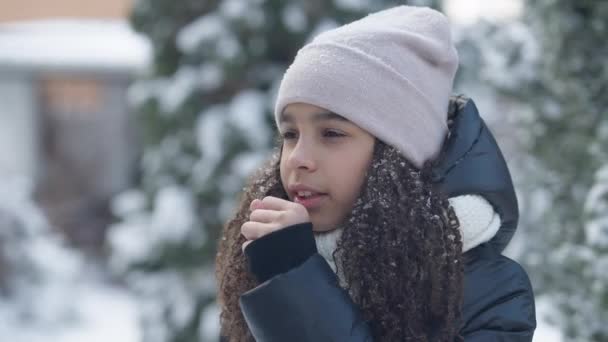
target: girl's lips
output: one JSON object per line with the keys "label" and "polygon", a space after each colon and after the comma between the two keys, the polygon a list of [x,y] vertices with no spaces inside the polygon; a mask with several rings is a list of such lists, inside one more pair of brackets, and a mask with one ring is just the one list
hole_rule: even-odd
{"label": "girl's lips", "polygon": [[305,197],[301,197],[296,195],[294,198],[294,202],[303,205],[305,208],[310,209],[315,209],[320,207],[322,202],[325,198],[328,195],[324,194],[316,194],[314,195]]}

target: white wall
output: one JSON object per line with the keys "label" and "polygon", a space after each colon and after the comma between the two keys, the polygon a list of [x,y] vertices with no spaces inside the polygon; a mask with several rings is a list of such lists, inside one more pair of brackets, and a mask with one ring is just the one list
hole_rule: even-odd
{"label": "white wall", "polygon": [[8,75],[0,71],[0,176],[11,175],[25,176],[31,179],[37,178],[38,158],[38,132],[36,95],[31,80],[23,76]]}

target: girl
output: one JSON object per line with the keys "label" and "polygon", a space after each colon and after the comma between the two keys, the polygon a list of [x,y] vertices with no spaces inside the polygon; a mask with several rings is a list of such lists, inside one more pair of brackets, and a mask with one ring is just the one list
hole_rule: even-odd
{"label": "girl", "polygon": [[446,18],[432,9],[399,5],[322,34],[301,49],[282,79],[274,114],[281,139],[276,154],[247,187],[236,216],[225,226],[217,257],[222,339],[229,341],[463,341],[531,341],[535,325],[533,295],[527,275],[518,264],[500,254],[512,237],[517,223],[517,204],[509,172],[497,145],[469,99],[449,97],[458,63]]}

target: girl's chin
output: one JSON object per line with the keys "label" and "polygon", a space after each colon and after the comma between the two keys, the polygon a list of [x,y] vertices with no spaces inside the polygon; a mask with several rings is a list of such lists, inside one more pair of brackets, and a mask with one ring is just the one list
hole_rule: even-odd
{"label": "girl's chin", "polygon": [[329,216],[325,211],[324,213],[318,212],[310,212],[310,219],[313,225],[313,232],[316,234],[321,234],[326,232],[330,232],[336,230],[336,228],[340,226],[340,221],[333,217],[326,217]]}

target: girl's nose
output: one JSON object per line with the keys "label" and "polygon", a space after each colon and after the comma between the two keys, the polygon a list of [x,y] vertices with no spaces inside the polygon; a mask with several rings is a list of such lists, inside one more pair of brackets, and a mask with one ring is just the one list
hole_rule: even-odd
{"label": "girl's nose", "polygon": [[301,169],[309,171],[314,171],[317,167],[317,163],[314,152],[314,148],[311,144],[300,139],[297,143],[295,147],[290,151],[289,156],[288,162],[291,168],[296,169]]}

